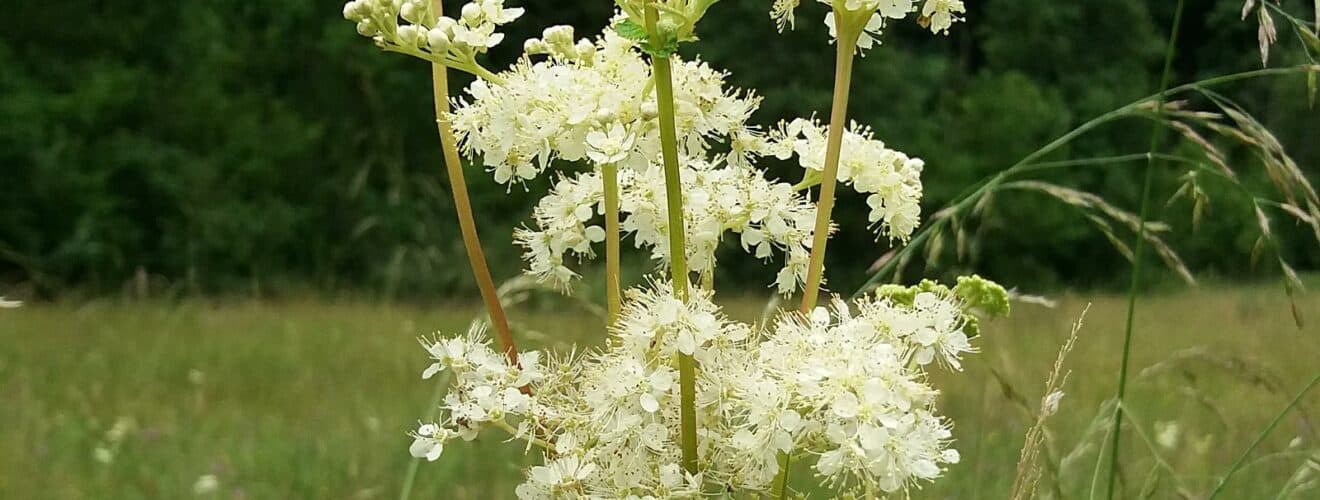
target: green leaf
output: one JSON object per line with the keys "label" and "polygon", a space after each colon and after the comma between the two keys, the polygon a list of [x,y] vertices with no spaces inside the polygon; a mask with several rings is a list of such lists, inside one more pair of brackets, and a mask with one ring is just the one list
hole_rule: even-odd
{"label": "green leaf", "polygon": [[644,41],[648,39],[648,35],[642,26],[628,19],[624,19],[614,25],[614,30],[621,36],[628,39],[640,41]]}
{"label": "green leaf", "polygon": [[1309,106],[1313,109],[1315,106],[1318,88],[1320,85],[1317,84],[1317,72],[1310,72],[1308,75],[1308,88]]}

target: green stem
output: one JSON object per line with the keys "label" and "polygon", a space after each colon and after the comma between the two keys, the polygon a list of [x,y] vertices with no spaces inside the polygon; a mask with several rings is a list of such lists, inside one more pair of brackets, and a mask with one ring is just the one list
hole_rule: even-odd
{"label": "green stem", "polygon": [[788,452],[778,452],[778,460],[780,469],[773,482],[771,496],[776,499],[783,500],[787,498],[788,492],[789,470],[792,458]]}
{"label": "green stem", "polygon": [[[428,407],[427,414],[425,418],[426,422],[434,421],[438,415],[440,410],[440,404],[443,400],[446,388],[450,379],[450,371],[446,371],[441,374],[441,378],[436,381],[430,405]],[[399,500],[409,500],[411,495],[416,478],[417,471],[421,463],[422,459],[418,458],[412,458],[409,463],[400,491]]]}
{"label": "green stem", "polygon": [[[450,112],[447,67],[438,63],[432,63],[433,91],[435,113],[438,133],[442,144],[446,168],[449,178],[462,237],[473,273],[496,334],[505,355],[514,366],[518,363],[517,349],[495,285],[490,273],[477,231],[463,171],[463,167],[450,121]],[[434,12],[442,16],[442,0],[433,0]]]}
{"label": "green stem", "polygon": [[861,27],[848,26],[844,13],[836,9],[836,22],[838,38],[836,46],[836,67],[831,115],[824,167],[821,177],[821,185],[817,208],[817,215],[813,232],[813,240],[803,298],[799,310],[803,314],[809,313],[816,305],[823,275],[824,259],[828,240],[837,183],[837,174],[841,153],[842,140],[847,124],[847,112],[855,50]]}
{"label": "green stem", "polygon": [[1292,410],[1299,405],[1304,396],[1320,382],[1320,374],[1317,374],[1293,399],[1256,437],[1251,444],[1235,462],[1230,469],[1220,480],[1212,492],[1207,496],[1207,500],[1212,500],[1220,494],[1232,476],[1244,465],[1245,461],[1254,449],[1258,447],[1263,441]]}
{"label": "green stem", "polygon": [[[1129,289],[1124,339],[1116,398],[1117,402],[1112,426],[1113,431],[1110,449],[1110,458],[1106,498],[1114,498],[1121,447],[1121,425],[1125,404],[1124,399],[1127,386],[1137,297],[1141,276],[1147,227],[1147,222],[1154,172],[1157,165],[1156,157],[1152,156],[1148,161],[1144,179],[1139,213],[1138,232],[1133,247],[1133,264]],[[1164,62],[1159,93],[1157,93],[1155,113],[1161,112],[1166,100],[1172,73],[1172,69],[1185,1],[1179,0],[1176,6]],[[1151,135],[1149,152],[1155,153],[1160,146],[1167,128],[1157,125]]]}
{"label": "green stem", "polygon": [[514,438],[527,441],[531,444],[547,450],[553,450],[554,446],[543,439],[521,435],[518,430],[504,420],[493,421],[491,425],[504,431]]}
{"label": "green stem", "polygon": [[[667,207],[669,223],[670,263],[674,292],[680,300],[686,302],[688,295],[688,274],[685,254],[686,248],[680,173],[678,159],[676,124],[671,62],[667,54],[652,56],[653,76],[656,87],[663,161],[665,174]],[[698,467],[695,398],[695,362],[691,356],[679,353],[680,394],[680,439],[682,451],[682,465],[689,474],[698,474]],[[644,10],[646,30],[650,36],[653,47],[663,47],[664,36],[656,29],[657,14],[653,3],[647,0]]]}
{"label": "green stem", "polygon": [[615,324],[619,316],[621,307],[620,244],[619,211],[618,165],[612,164],[602,165],[605,206],[606,276],[606,287],[607,317],[609,326]]}

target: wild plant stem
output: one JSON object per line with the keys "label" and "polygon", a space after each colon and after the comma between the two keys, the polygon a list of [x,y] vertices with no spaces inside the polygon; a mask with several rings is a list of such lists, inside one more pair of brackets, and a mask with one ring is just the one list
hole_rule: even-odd
{"label": "wild plant stem", "polygon": [[[668,54],[657,54],[652,54],[653,76],[656,85],[657,103],[666,186],[666,196],[669,227],[670,266],[675,294],[685,303],[688,296],[688,273],[685,254],[686,248],[680,173],[678,159],[676,124],[671,62]],[[689,474],[698,474],[698,467],[695,398],[695,362],[692,356],[679,353],[678,357],[680,382],[680,439],[682,451],[682,465]],[[653,2],[647,1],[644,8],[645,28],[651,38],[652,47],[659,48],[664,46],[664,37],[656,28],[657,14]]]}
{"label": "wild plant stem", "polygon": [[[1138,232],[1133,247],[1133,263],[1129,289],[1124,339],[1116,398],[1117,402],[1112,426],[1113,430],[1111,445],[1106,497],[1112,499],[1115,491],[1121,448],[1121,426],[1125,404],[1124,398],[1127,386],[1138,291],[1141,277],[1149,207],[1154,172],[1158,162],[1153,154],[1148,161],[1143,184],[1139,213]],[[1175,54],[1185,0],[1179,0],[1176,6],[1170,35],[1166,50],[1160,88],[1156,98],[1156,113],[1161,113],[1165,103],[1172,74],[1172,64]],[[1157,153],[1167,129],[1157,124],[1151,134],[1149,153]]]}
{"label": "wild plant stem", "polygon": [[602,166],[605,204],[606,279],[607,324],[612,325],[617,321],[621,307],[620,246],[618,169],[617,165],[611,163]]}
{"label": "wild plant stem", "polygon": [[860,28],[845,27],[840,14],[836,17],[839,39],[836,44],[836,66],[829,133],[827,140],[825,161],[823,169],[810,257],[803,298],[799,310],[804,315],[816,307],[823,275],[824,259],[828,241],[837,184],[837,174],[841,153],[842,140],[847,124],[847,112],[855,51]]}
{"label": "wild plant stem", "polygon": [[[434,421],[440,410],[440,404],[443,400],[444,394],[450,378],[450,372],[446,371],[441,374],[441,378],[436,381],[430,404],[428,407],[426,418],[427,422]],[[417,471],[422,460],[421,458],[412,458],[409,463],[405,475],[400,491],[399,500],[409,500],[416,478]]]}
{"label": "wild plant stem", "polygon": [[[485,257],[478,235],[467,189],[461,161],[450,121],[450,112],[447,69],[444,65],[432,63],[434,104],[437,125],[463,241],[473,273],[498,340],[504,353],[512,364],[517,365],[518,361],[517,349]],[[442,12],[442,0],[433,0],[434,11],[438,14]]]}
{"label": "wild plant stem", "polygon": [[1232,476],[1242,467],[1249,456],[1277,426],[1301,401],[1310,390],[1320,383],[1320,374],[1317,374],[1293,399],[1283,410],[1278,413],[1266,427],[1256,437],[1251,444],[1234,463],[1230,469],[1220,480],[1212,492],[1207,496],[1207,500],[1212,500],[1220,494]]}

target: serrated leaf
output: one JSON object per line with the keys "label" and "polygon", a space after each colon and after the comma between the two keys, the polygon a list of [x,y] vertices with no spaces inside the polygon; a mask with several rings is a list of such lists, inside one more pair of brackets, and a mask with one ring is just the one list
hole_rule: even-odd
{"label": "serrated leaf", "polygon": [[648,35],[644,27],[628,19],[624,19],[614,25],[614,30],[622,37],[633,40],[644,41],[648,39]]}
{"label": "serrated leaf", "polygon": [[661,46],[657,47],[647,40],[640,44],[643,52],[655,57],[667,57],[677,52],[678,46],[678,41],[674,39],[670,39],[665,41]]}

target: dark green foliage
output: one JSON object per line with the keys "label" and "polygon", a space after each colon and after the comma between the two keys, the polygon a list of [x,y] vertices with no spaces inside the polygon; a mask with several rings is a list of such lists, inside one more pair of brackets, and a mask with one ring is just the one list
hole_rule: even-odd
{"label": "dark green foliage", "polygon": [[[380,53],[340,18],[337,4],[308,0],[258,3],[233,0],[171,3],[104,0],[97,2],[22,2],[8,7],[10,22],[0,42],[0,283],[24,283],[47,295],[75,287],[115,291],[144,273],[149,283],[178,292],[275,291],[290,287],[378,292],[388,296],[467,290],[469,280],[434,131],[426,66],[422,62]],[[1136,0],[1081,2],[983,0],[969,3],[968,21],[947,37],[932,37],[911,23],[895,27],[858,67],[851,114],[893,147],[927,159],[927,213],[1089,117],[1153,92],[1170,6]],[[833,62],[818,4],[803,6],[796,31],[776,35],[766,2],[725,0],[714,7],[700,27],[701,40],[681,48],[732,72],[731,81],[766,96],[760,122],[828,112]],[[974,269],[1003,282],[1028,286],[1113,284],[1124,261],[1082,218],[1041,195],[996,198],[962,262],[938,261],[942,270]],[[1258,67],[1253,24],[1236,19],[1240,2],[1192,2],[1175,81]],[[1244,274],[1255,235],[1247,202],[1230,189],[1211,185],[1212,211],[1195,234],[1173,240],[1194,268],[1231,276]],[[1233,87],[1229,93],[1264,118],[1308,173],[1320,158],[1316,113],[1306,108],[1306,81],[1300,78]],[[548,180],[507,193],[476,167],[467,176],[496,279],[514,275],[521,263],[509,240]],[[865,229],[865,199],[844,191],[836,214],[843,230],[829,248],[830,285],[842,291],[860,284],[870,263],[889,249]],[[583,36],[608,24],[611,4],[603,2],[527,2],[528,14],[490,56],[495,68],[516,57],[520,42],[552,24],[573,24]],[[1135,207],[1140,164],[1101,169],[1057,171],[1049,180],[1100,193],[1117,206]],[[1144,152],[1147,123],[1125,122],[1082,138],[1055,159]],[[1279,223],[1285,254],[1302,269],[1320,267],[1320,257],[1302,229]],[[774,270],[729,256],[720,283],[768,284]],[[1273,64],[1297,62],[1296,42],[1281,33]],[[1158,215],[1189,229],[1190,205],[1182,201]],[[793,182],[802,174],[794,165],[778,164],[771,172]],[[1265,183],[1252,157],[1229,159]],[[1178,180],[1172,172],[1156,185],[1171,194]]]}

